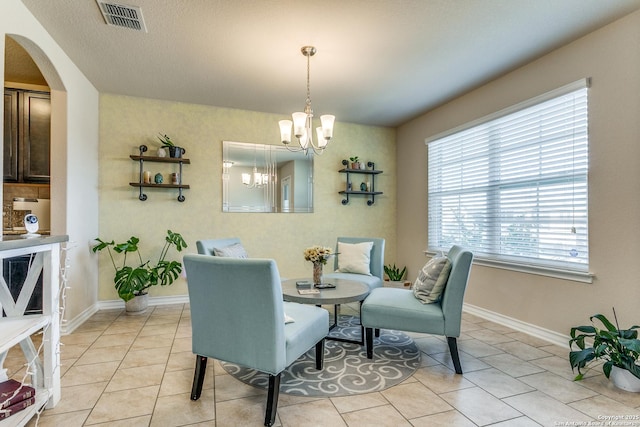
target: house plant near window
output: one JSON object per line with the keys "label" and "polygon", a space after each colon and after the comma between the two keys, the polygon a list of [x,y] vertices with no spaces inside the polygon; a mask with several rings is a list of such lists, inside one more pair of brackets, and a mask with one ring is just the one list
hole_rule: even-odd
{"label": "house plant near window", "polygon": [[[180,234],[167,230],[164,245],[156,263],[152,264],[150,260],[143,261],[138,245],[140,241],[138,237],[132,236],[124,243],[108,242],[96,237],[97,244],[92,247],[93,253],[107,249],[115,272],[114,284],[120,298],[124,300],[128,311],[142,311],[146,309],[147,289],[157,285],[165,286],[170,285],[176,280],[182,271],[182,264],[178,261],[170,261],[166,260],[169,249],[173,247],[179,252],[188,245]],[[127,256],[131,252],[138,256],[131,266],[127,264]],[[122,261],[119,266],[115,260],[111,248],[115,252],[122,255]]]}
{"label": "house plant near window", "polygon": [[[611,379],[615,386],[628,391],[640,392],[640,366],[638,362],[640,358],[640,341],[638,337],[638,330],[640,326],[635,325],[627,329],[620,329],[614,309],[615,326],[603,314],[597,314],[590,317],[591,325],[572,327],[571,332],[569,360],[573,371],[577,367],[578,373],[574,380],[581,380],[585,374],[581,370],[591,363],[597,361],[604,361],[602,368],[606,377]],[[596,318],[605,328],[600,330],[594,322]],[[573,351],[573,344],[580,350]],[[589,346],[586,341],[593,343]]]}
{"label": "house plant near window", "polygon": [[385,282],[385,286],[400,288],[408,287],[411,283],[403,279],[406,274],[406,266],[403,267],[401,271],[394,263],[393,266],[389,264],[384,266],[384,271],[388,278]]}

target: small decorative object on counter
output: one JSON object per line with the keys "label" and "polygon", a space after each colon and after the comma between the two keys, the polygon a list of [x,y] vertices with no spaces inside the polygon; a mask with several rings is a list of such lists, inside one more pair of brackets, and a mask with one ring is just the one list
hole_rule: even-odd
{"label": "small decorative object on counter", "polygon": [[150,171],[144,171],[143,174],[143,182],[147,184],[151,183],[151,175]]}
{"label": "small decorative object on counter", "polygon": [[163,175],[161,173],[157,173],[154,178],[154,182],[157,184],[162,184],[163,182]]}

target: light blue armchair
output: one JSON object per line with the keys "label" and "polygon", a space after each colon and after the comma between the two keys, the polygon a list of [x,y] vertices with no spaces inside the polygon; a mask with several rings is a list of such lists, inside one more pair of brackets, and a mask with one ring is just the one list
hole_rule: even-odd
{"label": "light blue armchair", "polygon": [[[336,242],[348,243],[350,244],[368,242],[373,242],[373,246],[371,251],[369,268],[371,275],[340,272],[330,272],[323,275],[325,279],[337,278],[351,280],[359,281],[368,285],[371,290],[383,286],[384,274],[384,263],[385,239],[381,238],[351,237],[338,237]],[[334,257],[334,270],[338,270],[340,253]],[[336,245],[336,252],[338,252],[338,245]]]}
{"label": "light blue armchair", "polygon": [[396,288],[384,288],[374,289],[365,300],[361,308],[361,322],[365,329],[367,358],[373,358],[373,329],[389,329],[439,335],[446,336],[455,370],[457,374],[462,374],[462,370],[457,347],[457,338],[460,334],[463,299],[467,284],[473,258],[473,254],[459,246],[454,245],[449,251],[447,255],[452,265],[448,280],[440,300],[431,304],[422,304],[414,295],[412,290],[408,290]]}
{"label": "light blue armchair", "polygon": [[[197,356],[191,400],[200,398],[208,357],[230,362],[270,374],[265,419],[265,425],[271,425],[275,422],[281,372],[309,349],[315,346],[317,369],[322,369],[325,336],[328,334],[329,322],[327,310],[310,305],[283,302],[280,278],[275,261],[266,259],[243,259],[191,254],[183,256],[186,270],[192,322],[192,351]],[[285,313],[295,321],[285,324]]]}

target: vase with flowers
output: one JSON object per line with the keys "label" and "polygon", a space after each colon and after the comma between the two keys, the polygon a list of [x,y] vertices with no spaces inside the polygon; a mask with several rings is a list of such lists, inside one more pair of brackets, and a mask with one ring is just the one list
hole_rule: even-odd
{"label": "vase with flowers", "polygon": [[323,265],[325,265],[330,257],[334,255],[334,253],[332,249],[328,247],[324,247],[317,245],[307,248],[304,252],[304,256],[305,260],[312,262],[313,266],[313,281],[314,285],[321,284],[322,280]]}

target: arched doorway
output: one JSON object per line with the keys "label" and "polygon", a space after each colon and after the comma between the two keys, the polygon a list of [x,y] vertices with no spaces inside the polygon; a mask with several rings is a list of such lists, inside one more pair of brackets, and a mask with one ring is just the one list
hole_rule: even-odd
{"label": "arched doorway", "polygon": [[[33,206],[41,213],[43,230],[64,232],[65,201],[63,188],[66,157],[49,154],[64,152],[66,129],[66,112],[63,107],[66,103],[66,92],[58,73],[49,59],[37,45],[23,36],[7,34],[5,38],[5,87],[10,86],[16,90],[11,90],[9,95],[5,94],[5,114],[13,101],[8,98],[12,95],[20,96],[20,107],[19,114],[23,116],[23,106],[31,106],[35,114],[40,113],[41,120],[51,121],[48,131],[49,143],[49,151],[45,153],[36,151],[45,149],[43,142],[31,145],[32,162],[24,162],[22,156],[29,155],[29,150],[16,150],[13,157],[6,158],[12,147],[5,147],[3,158],[5,173],[12,163],[20,170],[3,183],[3,233],[21,233],[20,223],[22,216],[18,214],[13,216],[15,206],[19,209]],[[39,171],[29,175],[31,179],[23,180],[23,164],[36,165],[40,161]],[[25,198],[37,202],[28,202],[25,207],[11,202],[17,198]],[[50,99],[31,95],[41,95],[49,92]],[[12,130],[5,127],[5,139]],[[43,167],[42,162],[48,162],[50,167]],[[17,151],[21,151],[21,158],[17,159]],[[45,169],[51,178],[45,178]],[[13,114],[19,115],[16,109]]]}

